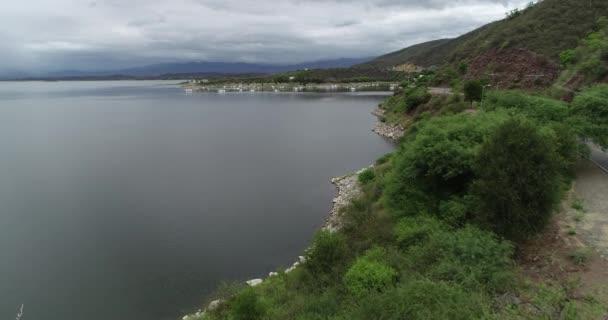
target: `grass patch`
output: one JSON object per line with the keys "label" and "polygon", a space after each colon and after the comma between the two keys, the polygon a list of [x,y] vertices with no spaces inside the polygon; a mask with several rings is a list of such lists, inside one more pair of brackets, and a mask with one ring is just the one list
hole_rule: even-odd
{"label": "grass patch", "polygon": [[586,248],[581,248],[579,249],[578,249],[570,255],[570,257],[574,264],[579,265],[584,265],[588,263],[591,260],[592,256],[592,252],[590,249]]}
{"label": "grass patch", "polygon": [[583,200],[578,198],[574,200],[571,205],[571,208],[580,212],[585,212],[584,203],[583,205]]}

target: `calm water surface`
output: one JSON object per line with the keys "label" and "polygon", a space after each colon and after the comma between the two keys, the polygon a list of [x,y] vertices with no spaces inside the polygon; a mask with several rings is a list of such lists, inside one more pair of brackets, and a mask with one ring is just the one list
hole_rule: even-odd
{"label": "calm water surface", "polygon": [[346,94],[186,94],[171,82],[123,82],[0,83],[0,319],[14,319],[20,306],[24,304],[24,319],[67,320],[177,319],[183,313],[195,311],[222,280],[249,280],[290,264],[302,251],[328,214],[334,192],[329,178],[361,168],[392,149],[391,144],[370,131],[375,120],[369,113],[384,97]]}

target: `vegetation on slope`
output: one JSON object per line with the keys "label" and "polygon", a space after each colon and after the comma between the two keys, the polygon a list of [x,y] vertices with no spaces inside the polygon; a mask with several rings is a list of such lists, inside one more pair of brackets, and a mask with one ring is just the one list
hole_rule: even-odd
{"label": "vegetation on slope", "polygon": [[561,52],[576,47],[580,38],[585,36],[593,30],[596,20],[603,16],[608,16],[608,2],[604,0],[545,0],[531,5],[524,9],[508,13],[505,19],[491,23],[455,39],[438,43],[430,42],[425,51],[419,48],[406,49],[380,57],[362,65],[388,67],[398,64],[412,63],[426,67],[471,60],[485,51],[491,49],[523,48],[557,61]]}
{"label": "vegetation on slope", "polygon": [[565,50],[560,53],[560,61],[565,68],[557,84],[573,89],[595,82],[600,81],[608,82],[608,18],[603,17],[598,20],[596,29],[580,41],[576,48]]}

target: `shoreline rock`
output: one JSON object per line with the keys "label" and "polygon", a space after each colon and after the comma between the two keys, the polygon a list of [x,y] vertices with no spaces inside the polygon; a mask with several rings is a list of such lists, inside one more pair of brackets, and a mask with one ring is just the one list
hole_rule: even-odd
{"label": "shoreline rock", "polygon": [[[375,125],[372,131],[380,135],[393,140],[398,140],[404,136],[405,132],[404,128],[400,126],[392,126],[380,121],[378,121]],[[385,110],[378,107],[371,112],[371,114],[381,119],[385,116]]]}

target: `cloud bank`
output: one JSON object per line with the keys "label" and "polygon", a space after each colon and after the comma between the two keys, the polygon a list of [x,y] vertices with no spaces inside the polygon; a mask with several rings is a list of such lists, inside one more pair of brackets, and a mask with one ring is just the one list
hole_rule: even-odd
{"label": "cloud bank", "polygon": [[0,6],[0,70],[17,70],[46,72],[56,70],[104,70],[167,62],[198,61],[250,62],[263,63],[294,63],[324,59],[375,56],[428,40],[457,36],[491,21],[503,18],[506,11],[523,5],[529,0],[430,0],[425,1],[405,0],[284,0],[280,1],[200,0],[31,0],[27,1],[1,1]]}

